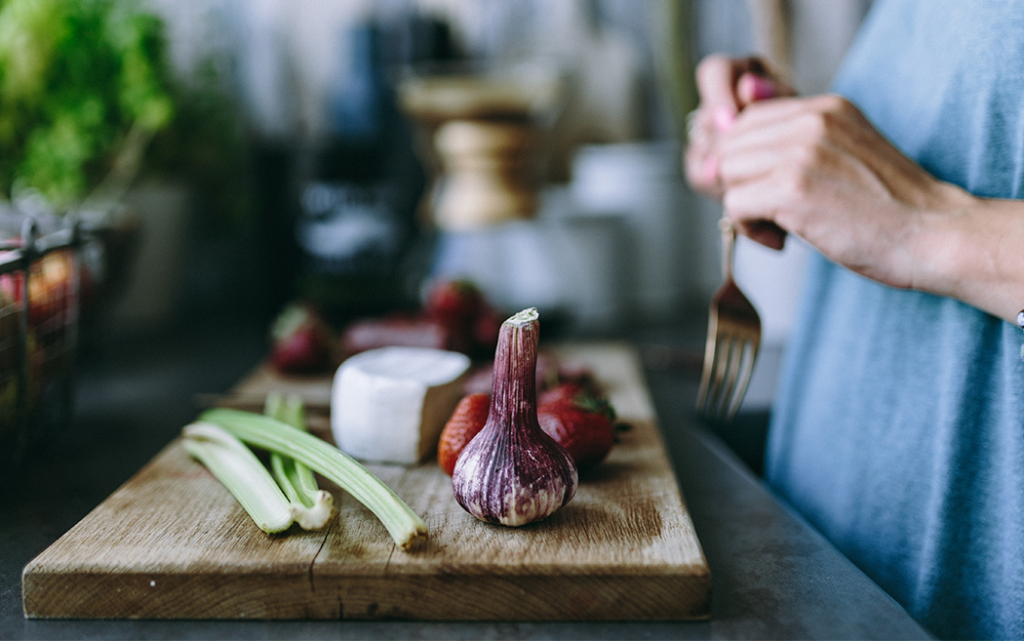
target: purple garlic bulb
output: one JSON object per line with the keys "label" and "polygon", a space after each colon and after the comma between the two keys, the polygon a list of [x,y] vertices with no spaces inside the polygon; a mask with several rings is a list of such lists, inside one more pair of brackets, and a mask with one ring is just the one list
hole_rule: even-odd
{"label": "purple garlic bulb", "polygon": [[530,307],[510,317],[501,326],[495,358],[491,406],[486,424],[460,454],[453,473],[453,490],[457,502],[472,515],[484,521],[515,527],[546,518],[571,500],[578,486],[578,471],[568,451],[540,429],[537,416],[536,371],[539,330],[538,311]]}

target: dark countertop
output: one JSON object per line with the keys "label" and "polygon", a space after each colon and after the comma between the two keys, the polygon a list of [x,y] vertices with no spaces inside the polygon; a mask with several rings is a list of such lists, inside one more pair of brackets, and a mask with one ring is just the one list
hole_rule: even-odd
{"label": "dark countertop", "polygon": [[[74,422],[52,444],[31,456],[0,494],[0,639],[62,639],[389,638],[454,639],[466,638],[539,639],[785,638],[870,639],[929,638],[895,602],[767,490],[750,468],[715,434],[695,420],[691,409],[698,385],[692,369],[651,364],[646,373],[664,436],[713,576],[712,618],[705,622],[550,623],[544,622],[180,621],[26,620],[21,605],[21,569],[160,451],[197,412],[196,394],[223,392],[260,361],[266,350],[263,323],[236,324],[211,321],[154,336],[99,336],[80,358]],[[701,329],[672,327],[637,331],[633,337],[638,346],[663,345],[692,349]]]}

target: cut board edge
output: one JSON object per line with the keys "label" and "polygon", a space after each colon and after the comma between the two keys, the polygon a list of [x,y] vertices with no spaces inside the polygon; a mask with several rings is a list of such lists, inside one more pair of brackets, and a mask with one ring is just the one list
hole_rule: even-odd
{"label": "cut board edge", "polygon": [[[537,621],[629,620],[668,621],[704,620],[710,617],[711,589],[710,575],[653,578],[644,585],[617,577],[507,577],[491,576],[475,583],[475,589],[468,594],[450,590],[455,577],[420,577],[405,582],[402,590],[395,591],[392,582],[362,577],[316,581],[315,586],[303,577],[292,577],[282,587],[279,577],[273,577],[274,591],[271,595],[266,576],[232,577],[212,575],[187,577],[154,575],[129,577],[107,574],[80,575],[74,583],[42,572],[24,577],[26,592],[38,595],[25,601],[25,618],[36,619],[82,618],[89,619],[336,620],[341,619],[384,620],[388,619],[481,621],[494,620]],[[287,588],[290,598],[280,599],[280,588]]]}

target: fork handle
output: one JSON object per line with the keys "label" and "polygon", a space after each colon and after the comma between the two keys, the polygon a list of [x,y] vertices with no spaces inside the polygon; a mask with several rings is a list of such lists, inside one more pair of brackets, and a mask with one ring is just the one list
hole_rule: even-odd
{"label": "fork handle", "polygon": [[734,223],[727,217],[723,217],[719,220],[718,225],[722,235],[722,267],[723,279],[728,281],[732,276],[732,270],[734,250],[737,233]]}

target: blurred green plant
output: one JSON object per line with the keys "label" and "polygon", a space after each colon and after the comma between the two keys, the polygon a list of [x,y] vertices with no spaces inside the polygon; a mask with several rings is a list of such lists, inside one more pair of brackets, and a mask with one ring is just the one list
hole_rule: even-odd
{"label": "blurred green plant", "polygon": [[202,66],[188,79],[176,77],[169,60],[165,23],[140,0],[0,0],[0,198],[17,199],[21,193],[40,193],[57,212],[66,212],[87,201],[116,201],[141,170],[184,178],[206,193],[229,218],[238,217],[243,137],[235,109],[222,89],[212,64]]}
{"label": "blurred green plant", "polygon": [[171,124],[175,110],[162,21],[133,1],[117,0],[4,0],[0,8],[0,188],[7,197],[27,189],[38,191],[59,211],[79,202],[111,172],[118,155],[132,136],[144,139]]}

